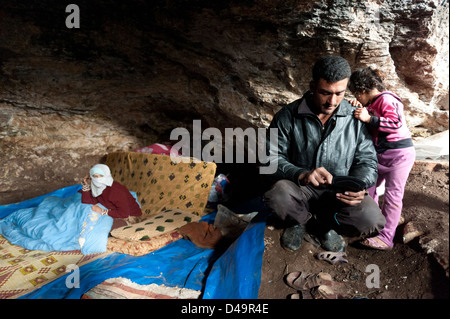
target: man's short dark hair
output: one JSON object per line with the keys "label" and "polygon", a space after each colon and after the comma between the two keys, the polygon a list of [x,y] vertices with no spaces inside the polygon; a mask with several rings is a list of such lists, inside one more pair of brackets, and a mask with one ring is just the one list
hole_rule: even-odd
{"label": "man's short dark hair", "polygon": [[329,83],[334,83],[350,77],[351,75],[351,69],[349,64],[346,59],[339,56],[328,55],[323,57],[316,62],[313,68],[313,81],[318,82],[320,78],[325,80]]}

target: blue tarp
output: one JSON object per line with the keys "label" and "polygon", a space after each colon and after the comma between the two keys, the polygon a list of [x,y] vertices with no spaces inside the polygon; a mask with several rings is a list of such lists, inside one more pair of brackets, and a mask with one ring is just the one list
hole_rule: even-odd
{"label": "blue tarp", "polygon": [[[241,236],[224,251],[200,248],[185,239],[181,239],[147,255],[137,257],[124,254],[114,253],[98,259],[79,268],[80,288],[68,288],[66,282],[73,276],[71,272],[28,294],[20,297],[24,299],[44,299],[79,298],[86,292],[107,279],[117,277],[125,277],[138,284],[145,285],[153,283],[202,291],[202,299],[257,299],[259,291],[264,243],[265,216],[260,197],[232,210],[238,213],[249,213],[255,211],[261,211],[259,215],[255,217]],[[80,187],[72,187],[53,192],[51,196],[70,196],[70,192],[77,191]],[[10,205],[0,206],[0,216],[5,216],[12,212]],[[43,198],[22,202],[24,206],[37,205],[46,196],[40,196]],[[202,217],[204,221],[213,222],[215,213]],[[17,203],[14,209],[20,209],[22,204]]]}

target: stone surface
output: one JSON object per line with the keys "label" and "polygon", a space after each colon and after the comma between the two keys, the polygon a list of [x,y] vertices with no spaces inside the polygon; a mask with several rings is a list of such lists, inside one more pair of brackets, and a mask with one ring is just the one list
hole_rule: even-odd
{"label": "stone surface", "polygon": [[108,152],[133,149],[153,143],[169,140],[170,132],[177,127],[191,127],[193,119],[201,119],[203,128],[216,127],[222,130],[226,127],[267,127],[277,109],[300,96],[308,89],[312,63],[324,53],[344,55],[354,68],[370,65],[382,68],[390,88],[404,98],[408,125],[415,134],[425,136],[448,129],[448,1],[349,1],[345,0],[327,1],[260,0],[246,1],[138,1],[81,0],[74,2],[80,7],[80,29],[68,29],[65,24],[67,3],[51,0],[29,1],[1,0],[0,12],[0,204],[21,200],[78,182],[93,163],[100,161]]}

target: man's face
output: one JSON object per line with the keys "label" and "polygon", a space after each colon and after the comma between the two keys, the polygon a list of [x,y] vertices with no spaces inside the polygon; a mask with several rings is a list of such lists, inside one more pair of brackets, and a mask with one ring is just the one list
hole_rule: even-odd
{"label": "man's face", "polygon": [[323,79],[319,79],[319,82],[311,82],[310,89],[313,93],[313,101],[315,105],[316,111],[322,114],[329,115],[333,114],[333,113],[339,105],[344,97],[345,93],[347,87],[348,79],[344,79],[333,83],[329,83]]}

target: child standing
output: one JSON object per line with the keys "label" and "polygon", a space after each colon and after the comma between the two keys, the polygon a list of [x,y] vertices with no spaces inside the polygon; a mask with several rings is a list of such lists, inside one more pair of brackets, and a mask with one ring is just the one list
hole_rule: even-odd
{"label": "child standing", "polygon": [[403,112],[403,105],[400,98],[392,92],[386,90],[379,72],[370,68],[356,70],[351,76],[349,84],[350,90],[363,107],[355,110],[354,116],[363,122],[368,123],[371,129],[379,163],[378,168],[378,179],[376,185],[367,190],[377,203],[378,201],[377,188],[385,180],[385,191],[382,212],[386,219],[386,226],[377,236],[365,239],[360,243],[373,249],[390,250],[394,246],[393,239],[401,215],[403,203],[402,203],[406,182],[415,160],[415,151],[412,141],[410,132],[406,125]]}

